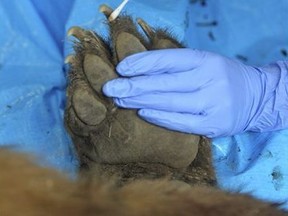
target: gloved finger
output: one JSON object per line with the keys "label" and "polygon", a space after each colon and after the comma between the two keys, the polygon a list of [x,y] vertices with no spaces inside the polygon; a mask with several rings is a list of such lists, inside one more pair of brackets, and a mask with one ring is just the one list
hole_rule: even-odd
{"label": "gloved finger", "polygon": [[139,76],[131,78],[120,78],[112,80],[106,83],[103,87],[103,91],[106,96],[111,97],[123,98],[124,97],[131,97],[140,95],[145,94],[157,92],[191,92],[196,90],[207,84],[209,81],[206,76],[204,76],[202,71],[196,69],[195,71],[191,72],[191,71],[179,73],[167,74],[162,74],[151,76]]}
{"label": "gloved finger", "polygon": [[178,49],[168,49],[148,51],[143,52],[132,55],[126,58],[117,65],[116,69],[120,75],[124,76],[128,76],[147,75],[152,74],[171,73],[187,71],[198,67],[201,63],[207,52],[202,51],[184,48]]}
{"label": "gloved finger", "polygon": [[217,136],[215,135],[217,134],[213,133],[213,128],[208,127],[206,124],[206,116],[200,115],[196,115],[181,113],[170,112],[148,109],[142,109],[138,111],[139,116],[143,118],[145,120],[151,123],[168,129],[186,133],[197,134],[206,136],[210,138]]}
{"label": "gloved finger", "polygon": [[141,109],[145,108],[173,112],[183,112],[197,114],[204,114],[205,108],[207,107],[206,103],[208,102],[201,91],[193,93],[165,93],[147,94],[134,97],[124,98],[118,99],[120,98],[115,98],[114,101],[118,106],[128,108]]}

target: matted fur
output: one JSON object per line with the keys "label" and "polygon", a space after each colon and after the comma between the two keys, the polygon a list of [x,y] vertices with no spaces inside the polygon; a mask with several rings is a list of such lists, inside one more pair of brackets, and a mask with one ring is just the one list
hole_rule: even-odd
{"label": "matted fur", "polygon": [[34,164],[25,156],[4,150],[0,150],[0,216],[47,216],[45,215],[61,216],[67,215],[72,216],[87,216],[91,215],[104,216],[163,216],[176,215],[180,216],[184,215],[203,216],[238,216],[242,215],[249,216],[279,216],[287,214],[278,210],[272,205],[258,201],[244,195],[235,195],[222,192],[212,188],[194,187],[184,186],[176,182],[163,180],[151,181],[136,181],[121,188],[116,188],[112,182],[106,182],[92,178],[88,178],[80,180],[71,180],[53,170],[39,167]]}

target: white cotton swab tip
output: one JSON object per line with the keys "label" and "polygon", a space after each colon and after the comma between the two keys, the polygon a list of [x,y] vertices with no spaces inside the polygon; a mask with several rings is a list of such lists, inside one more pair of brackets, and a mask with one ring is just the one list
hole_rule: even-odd
{"label": "white cotton swab tip", "polygon": [[111,14],[108,19],[109,21],[110,22],[111,22],[117,18],[123,9],[126,4],[127,4],[129,0],[124,0]]}

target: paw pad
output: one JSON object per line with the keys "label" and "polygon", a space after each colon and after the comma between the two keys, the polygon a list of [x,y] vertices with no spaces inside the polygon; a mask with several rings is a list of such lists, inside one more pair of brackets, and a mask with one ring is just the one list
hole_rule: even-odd
{"label": "paw pad", "polygon": [[[137,19],[138,23],[144,31],[145,35],[139,32],[135,23],[130,16],[124,15],[108,23],[110,31],[110,37],[109,41],[102,38],[95,32],[77,27],[73,27],[68,31],[68,35],[72,35],[77,39],[74,44],[75,55],[67,57],[67,61],[70,65],[69,85],[67,89],[67,104],[65,114],[65,123],[78,152],[79,158],[83,166],[90,167],[96,164],[106,166],[121,166],[124,174],[123,167],[134,167],[135,173],[145,164],[145,173],[150,166],[154,170],[156,166],[166,167],[169,173],[174,173],[183,172],[192,162],[195,158],[198,150],[199,136],[171,131],[155,126],[144,121],[138,117],[135,110],[126,110],[117,108],[111,99],[104,96],[101,89],[105,82],[119,76],[115,73],[115,65],[128,56],[145,50],[171,48],[179,48],[183,46],[168,33],[168,31],[161,29],[152,29],[143,19]],[[105,5],[100,8],[108,18],[112,11],[112,9]],[[133,177],[133,172],[129,172],[130,177]]]}

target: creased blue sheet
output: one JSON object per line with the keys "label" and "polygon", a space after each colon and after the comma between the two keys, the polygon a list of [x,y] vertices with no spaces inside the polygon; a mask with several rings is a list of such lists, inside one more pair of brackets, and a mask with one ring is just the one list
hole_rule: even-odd
{"label": "creased blue sheet", "polygon": [[41,164],[51,166],[68,173],[75,173],[77,166],[77,162],[73,148],[70,139],[65,131],[63,124],[63,111],[65,104],[65,93],[66,79],[63,67],[63,51],[65,27],[66,20],[69,15],[73,1],[65,1],[66,3],[59,8],[59,4],[56,0],[42,1],[31,1],[25,0],[20,3],[16,0],[4,0],[0,2],[0,27],[1,31],[0,38],[0,145],[9,146],[16,150],[30,152],[37,156]]}
{"label": "creased blue sheet", "polygon": [[[266,0],[262,1],[258,0],[247,1],[231,0],[229,1],[221,0],[207,2],[206,6],[197,3],[189,9],[189,26],[187,30],[186,39],[190,47],[213,51],[239,60],[251,65],[264,65],[279,60],[288,60],[287,56],[288,44],[288,26],[287,22],[288,18],[288,2],[284,0],[274,2]],[[213,139],[213,148],[214,164],[216,169],[219,186],[226,190],[238,192],[249,193],[261,199],[268,200],[273,202],[284,203],[283,207],[287,209],[288,189],[288,130],[266,133],[247,133],[231,137]]]}

